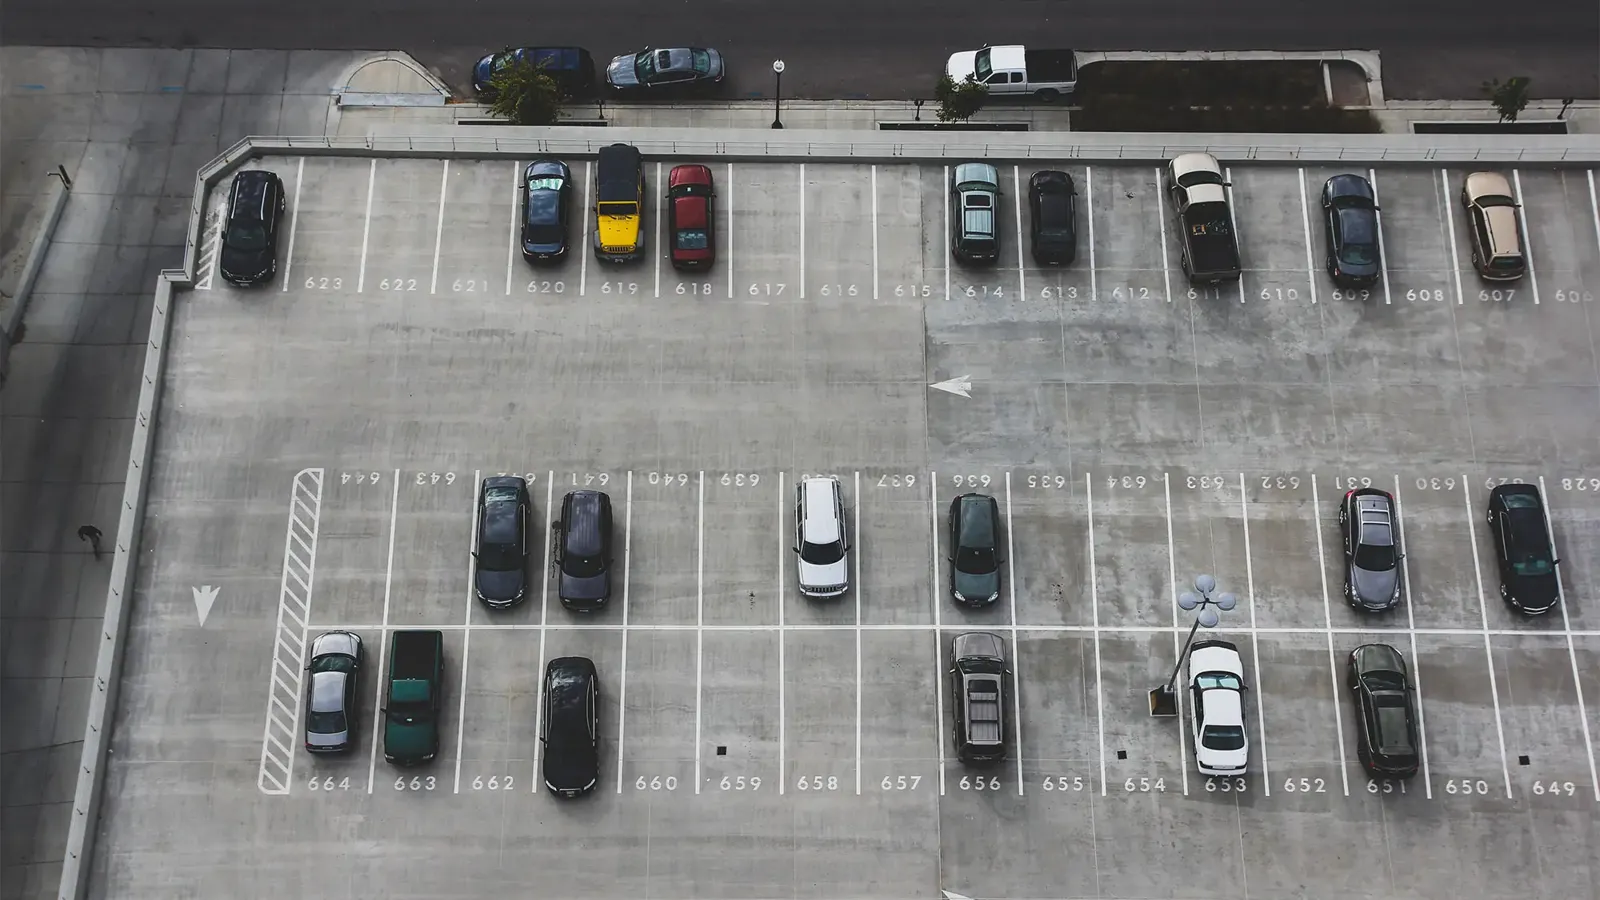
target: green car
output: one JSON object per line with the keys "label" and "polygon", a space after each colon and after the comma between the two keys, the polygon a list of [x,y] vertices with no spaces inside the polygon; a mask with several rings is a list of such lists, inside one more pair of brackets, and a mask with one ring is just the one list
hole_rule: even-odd
{"label": "green car", "polygon": [[444,680],[444,653],[442,631],[397,631],[392,635],[388,679],[387,701],[382,711],[384,715],[384,754],[387,762],[404,766],[421,764],[435,759],[439,748],[439,717]]}

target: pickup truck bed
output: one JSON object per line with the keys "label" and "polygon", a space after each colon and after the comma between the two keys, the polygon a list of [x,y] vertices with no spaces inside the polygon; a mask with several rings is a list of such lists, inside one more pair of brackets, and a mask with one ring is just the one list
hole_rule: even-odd
{"label": "pickup truck bed", "polygon": [[430,680],[435,677],[442,641],[442,633],[434,631],[399,631],[394,633],[393,654],[390,671],[392,681],[411,680]]}
{"label": "pickup truck bed", "polygon": [[1197,204],[1184,212],[1181,218],[1183,240],[1187,249],[1187,273],[1193,282],[1216,282],[1238,279],[1240,272],[1240,259],[1229,208],[1224,204]]}
{"label": "pickup truck bed", "polygon": [[1028,81],[1035,83],[1071,82],[1076,80],[1076,60],[1074,51],[1066,49],[1028,49],[1024,52]]}

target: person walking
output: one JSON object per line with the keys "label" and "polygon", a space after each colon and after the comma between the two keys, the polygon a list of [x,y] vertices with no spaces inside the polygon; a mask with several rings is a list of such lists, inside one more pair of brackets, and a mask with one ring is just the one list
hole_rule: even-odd
{"label": "person walking", "polygon": [[78,529],[77,534],[80,540],[84,540],[90,543],[95,560],[100,560],[102,551],[100,541],[102,534],[101,530],[91,524],[84,524]]}

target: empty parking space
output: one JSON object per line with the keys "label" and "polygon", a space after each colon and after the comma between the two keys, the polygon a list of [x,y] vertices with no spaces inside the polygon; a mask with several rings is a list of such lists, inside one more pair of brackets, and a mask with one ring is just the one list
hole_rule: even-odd
{"label": "empty parking space", "polygon": [[1065,473],[1028,471],[1008,474],[1010,546],[1015,556],[1012,565],[1019,625],[1064,625],[1091,626],[1095,623],[1096,576],[1091,570],[1089,531],[1091,509],[1084,482]]}
{"label": "empty parking space", "polygon": [[441,175],[440,208],[434,238],[434,260],[430,261],[429,293],[465,300],[484,293],[505,293],[506,264],[510,246],[507,232],[512,221],[520,222],[521,209],[519,187],[522,165],[516,162],[447,161]]}
{"label": "empty parking space", "polygon": [[[297,174],[291,195],[297,204],[291,212],[292,236],[286,255],[293,268],[283,282],[283,291],[341,292],[357,289],[361,277],[364,247],[371,235],[367,234],[368,202],[376,180],[376,160],[365,160],[308,158],[294,170]],[[286,166],[277,169],[281,178],[288,174]]]}

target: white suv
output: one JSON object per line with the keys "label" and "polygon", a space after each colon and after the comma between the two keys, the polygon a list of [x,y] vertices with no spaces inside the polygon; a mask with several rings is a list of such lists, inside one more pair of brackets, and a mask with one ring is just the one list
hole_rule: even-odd
{"label": "white suv", "polygon": [[1243,776],[1248,768],[1248,744],[1244,728],[1243,703],[1244,684],[1242,660],[1234,644],[1220,640],[1204,640],[1192,644],[1188,658],[1188,681],[1190,686],[1192,727],[1197,767],[1201,774],[1211,776]]}
{"label": "white suv", "polygon": [[844,508],[840,483],[833,477],[813,477],[802,480],[796,487],[795,536],[794,550],[798,555],[798,581],[801,592],[807,596],[823,598],[840,596],[849,590],[849,544],[846,532]]}

